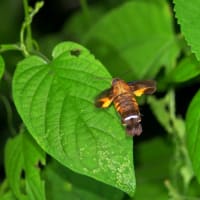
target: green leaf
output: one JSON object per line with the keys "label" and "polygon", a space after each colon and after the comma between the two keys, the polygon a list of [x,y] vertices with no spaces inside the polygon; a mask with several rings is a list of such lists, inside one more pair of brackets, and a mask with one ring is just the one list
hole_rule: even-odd
{"label": "green leaf", "polygon": [[0,54],[0,81],[4,73],[5,64],[2,56]]}
{"label": "green leaf", "polygon": [[200,11],[199,13],[200,1],[198,0],[185,1],[183,0],[174,0],[176,16],[181,27],[181,30],[186,40],[191,47],[192,52],[194,52],[198,60],[200,60],[200,26],[199,17]]}
{"label": "green leaf", "polygon": [[199,184],[200,182],[200,159],[199,155],[200,149],[200,112],[199,105],[200,95],[200,91],[198,91],[192,100],[187,111],[186,118],[186,134],[188,149],[194,172],[197,177]]}
{"label": "green leaf", "polygon": [[172,81],[177,82],[183,82],[191,79],[199,75],[200,75],[200,64],[192,55],[191,57],[187,57],[181,60],[181,61],[176,68],[172,71],[171,72],[168,78]]}
{"label": "green leaf", "polygon": [[78,200],[81,196],[81,200],[108,200],[106,199],[115,200],[121,200],[124,194],[123,192],[114,188],[110,186],[94,180],[86,176],[75,173],[60,165],[56,162],[52,162],[45,170],[45,174],[47,198],[49,200],[64,200],[62,199]]}
{"label": "green leaf", "polygon": [[8,185],[8,180],[5,178],[0,184],[0,199],[3,200],[16,200],[16,198],[14,194],[11,190]]}
{"label": "green leaf", "polygon": [[134,1],[128,2],[110,12],[106,15],[93,26],[84,37],[83,41],[107,66],[109,70],[115,77],[128,71],[127,76],[137,79],[153,77],[158,72],[162,65],[167,67],[168,71],[174,66],[175,60],[179,52],[179,50],[176,39],[173,32],[172,26],[173,26],[171,13],[169,9],[168,4],[164,1],[159,1],[155,0],[151,1]]}
{"label": "green leaf", "polygon": [[11,191],[7,191],[9,192],[4,193],[6,194],[0,195],[0,199],[3,200],[17,200],[14,195]]}
{"label": "green leaf", "polygon": [[5,166],[6,174],[10,188],[11,188],[17,199],[24,200],[36,200],[41,199],[41,200],[45,199],[44,182],[41,180],[40,175],[39,162],[44,164],[45,160],[44,152],[42,151],[31,137],[25,130],[12,139],[10,139],[6,145],[5,154]]}
{"label": "green leaf", "polygon": [[158,121],[165,129],[168,133],[172,134],[176,134],[181,138],[184,140],[185,126],[185,124],[182,118],[176,116],[175,107],[175,95],[173,90],[169,90],[167,94],[162,98],[158,99],[152,96],[149,96],[148,98],[148,102],[152,111],[156,117]]}
{"label": "green leaf", "polygon": [[113,107],[106,109],[97,109],[94,105],[94,100],[97,94],[106,88],[110,87],[110,81],[97,80],[96,76],[105,77],[110,77],[102,64],[94,58],[87,49],[75,43],[69,42],[65,42],[56,46],[53,52],[53,60],[48,63],[36,56],[31,56],[20,62],[14,75],[13,86],[13,94],[15,103],[18,111],[24,122],[32,135],[41,147],[52,156],[61,163],[76,172],[89,176],[118,188],[126,192],[132,196],[135,189],[135,181],[133,165],[132,144],[132,139],[127,137],[116,113]]}
{"label": "green leaf", "polygon": [[158,121],[165,129],[168,133],[173,133],[173,128],[171,122],[171,117],[169,113],[168,107],[169,103],[170,94],[168,93],[164,98],[158,99],[153,96],[149,96],[148,98],[148,102],[152,111],[156,117]]}
{"label": "green leaf", "polygon": [[[169,178],[169,169],[171,156],[172,152],[172,148],[160,138],[158,138],[150,141],[144,142],[138,145],[137,149],[138,155],[139,164],[136,168],[137,188],[134,198],[134,200],[143,200],[150,199],[159,200],[163,200],[168,199],[168,194],[167,190],[164,185],[164,181],[168,178]],[[162,160],[163,162],[160,161]]]}

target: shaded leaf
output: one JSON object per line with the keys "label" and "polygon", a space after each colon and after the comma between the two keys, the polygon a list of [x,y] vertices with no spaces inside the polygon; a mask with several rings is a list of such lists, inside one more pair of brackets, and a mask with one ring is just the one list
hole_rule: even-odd
{"label": "shaded leaf", "polygon": [[177,117],[175,111],[175,95],[173,91],[171,90],[169,90],[165,97],[158,99],[152,96],[149,96],[148,98],[148,102],[152,111],[156,117],[158,121],[165,129],[168,133],[172,134],[176,134],[181,138],[183,139],[184,138],[185,128],[185,124],[182,118],[181,117]]}
{"label": "shaded leaf", "polygon": [[200,182],[200,159],[199,155],[200,149],[200,112],[199,105],[200,95],[200,91],[198,91],[192,100],[187,111],[186,118],[186,135],[188,147],[188,149],[194,172],[197,177],[199,184]]}
{"label": "shaded leaf", "polygon": [[157,99],[157,98],[153,96],[149,96],[148,98],[148,102],[152,111],[156,117],[158,121],[165,129],[168,133],[172,133],[173,132],[173,128],[171,122],[171,118],[169,114],[168,106],[170,95],[169,97],[169,94],[164,97],[165,98]]}
{"label": "shaded leaf", "polygon": [[169,148],[169,145],[159,138],[146,142],[139,144],[137,149],[138,155],[139,164],[136,168],[137,188],[136,193],[134,197],[135,200],[144,200],[148,199],[163,200],[168,199],[168,194],[167,190],[164,185],[164,181],[168,178],[169,178],[169,166],[172,150],[172,148]]}
{"label": "shaded leaf", "polygon": [[47,63],[41,58],[34,56],[29,57],[20,62],[14,75],[13,90],[14,100],[19,113],[30,132],[43,149],[64,165],[76,172],[87,175],[111,185],[133,195],[135,188],[135,181],[133,165],[132,144],[132,139],[127,137],[113,107],[109,109],[103,110],[95,108],[94,101],[96,95],[106,88],[110,86],[110,82],[94,79],[98,75],[101,77],[110,77],[102,64],[94,58],[87,49],[77,44],[70,42],[65,42],[56,46],[52,53],[54,60]]}
{"label": "shaded leaf", "polygon": [[184,58],[170,74],[168,78],[170,80],[176,82],[183,82],[191,79],[199,75],[200,75],[200,63],[195,59],[197,58],[191,57],[188,57]]}
{"label": "shaded leaf", "polygon": [[11,191],[7,191],[9,192],[4,193],[6,194],[0,195],[0,199],[3,200],[17,200]]}
{"label": "shaded leaf", "polygon": [[83,41],[106,65],[113,76],[118,76],[128,71],[127,77],[137,79],[153,77],[158,72],[162,65],[166,66],[168,71],[174,66],[176,57],[179,53],[179,50],[176,39],[173,32],[172,25],[172,19],[168,4],[164,1],[159,1],[156,0],[152,1],[134,1],[128,2],[110,12],[106,15],[93,26],[84,37]]}
{"label": "shaded leaf", "polygon": [[124,194],[123,192],[112,187],[108,185],[102,183],[83,175],[76,174],[64,167],[55,162],[54,162],[49,165],[45,171],[46,189],[47,195],[47,199],[50,200],[61,200],[65,199],[76,200],[82,199],[80,200],[108,200],[106,199],[115,200],[121,200]]}
{"label": "shaded leaf", "polygon": [[56,33],[53,34],[45,35],[45,37],[41,37],[37,39],[39,40],[38,42],[40,45],[40,51],[45,55],[48,57],[52,56],[51,55],[51,51],[54,46],[60,42],[64,41],[63,40],[62,36],[60,36],[62,35],[57,33],[55,34]]}
{"label": "shaded leaf", "polygon": [[44,163],[44,154],[35,142],[30,136],[27,132],[22,132],[14,138],[9,140],[6,145],[5,154],[5,166],[6,174],[10,188],[17,199],[24,200],[28,199],[32,200],[45,199],[44,190],[44,183],[40,177],[40,173],[39,162]]}
{"label": "shaded leaf", "polygon": [[186,40],[191,47],[192,52],[194,52],[198,60],[200,60],[200,24],[199,19],[200,13],[199,9],[200,5],[200,1],[198,0],[185,1],[183,0],[174,0],[176,16],[181,27],[181,30]]}
{"label": "shaded leaf", "polygon": [[5,64],[2,56],[0,56],[0,81],[4,73]]}
{"label": "shaded leaf", "polygon": [[98,6],[93,6],[89,7],[90,12],[89,13],[89,19],[86,18],[83,13],[83,10],[78,11],[71,17],[67,20],[66,24],[64,24],[62,32],[66,35],[67,38],[71,38],[69,39],[75,41],[80,41],[81,39],[91,26],[93,26],[102,15],[105,11],[105,8],[103,8],[103,4],[98,4]]}

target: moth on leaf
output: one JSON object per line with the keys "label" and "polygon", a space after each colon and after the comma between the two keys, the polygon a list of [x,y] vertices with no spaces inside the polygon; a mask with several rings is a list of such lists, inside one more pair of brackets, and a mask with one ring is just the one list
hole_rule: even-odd
{"label": "moth on leaf", "polygon": [[141,120],[141,116],[138,104],[135,97],[140,96],[144,94],[153,94],[156,90],[156,82],[153,80],[136,81],[127,83],[123,80],[118,78],[114,78],[112,81],[112,85],[111,88],[104,90],[96,99],[95,106],[101,108],[105,108],[109,107],[113,102],[115,107],[115,108],[120,115],[122,124],[125,126],[127,134],[131,136],[135,136],[135,135],[139,136],[142,132]]}

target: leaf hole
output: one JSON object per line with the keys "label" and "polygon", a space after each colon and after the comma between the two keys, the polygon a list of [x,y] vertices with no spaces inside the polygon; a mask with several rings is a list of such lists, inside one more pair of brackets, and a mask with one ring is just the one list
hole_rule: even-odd
{"label": "leaf hole", "polygon": [[169,124],[172,128],[173,126],[173,122],[170,118],[169,120]]}
{"label": "leaf hole", "polygon": [[70,51],[70,54],[73,56],[77,57],[81,54],[81,50],[79,49],[74,49]]}
{"label": "leaf hole", "polygon": [[157,79],[160,80],[158,79],[163,79],[164,75],[165,77],[166,71],[166,70],[164,66],[162,66],[159,70],[157,74]]}
{"label": "leaf hole", "polygon": [[36,167],[40,169],[41,170],[43,170],[45,166],[44,163],[43,165],[41,161],[37,161],[39,162],[36,164]]}
{"label": "leaf hole", "polygon": [[165,105],[165,107],[164,107],[167,112],[169,113],[169,105]]}
{"label": "leaf hole", "polygon": [[18,184],[20,185],[20,191],[23,195],[27,195],[27,193],[25,185],[23,184],[26,178],[26,173],[24,169],[22,169],[20,175],[20,179],[22,180],[22,184]]}
{"label": "leaf hole", "polygon": [[24,171],[23,168],[20,175],[21,179],[25,179],[26,177],[25,169]]}

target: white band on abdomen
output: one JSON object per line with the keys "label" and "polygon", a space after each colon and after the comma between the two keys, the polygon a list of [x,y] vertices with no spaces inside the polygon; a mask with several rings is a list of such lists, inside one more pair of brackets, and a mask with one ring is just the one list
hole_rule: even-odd
{"label": "white band on abdomen", "polygon": [[126,121],[127,121],[131,119],[136,119],[140,117],[137,115],[131,115],[127,117],[123,120]]}

